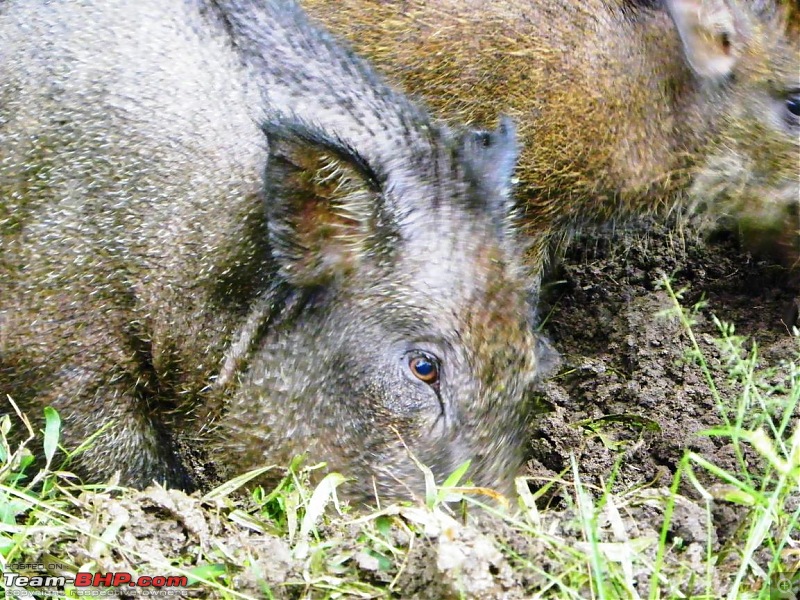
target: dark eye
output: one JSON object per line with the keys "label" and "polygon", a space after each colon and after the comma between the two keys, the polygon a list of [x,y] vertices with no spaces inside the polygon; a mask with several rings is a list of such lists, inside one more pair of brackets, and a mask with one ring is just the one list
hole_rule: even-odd
{"label": "dark eye", "polygon": [[796,118],[800,118],[800,94],[795,94],[790,96],[786,100],[786,107],[790,114]]}
{"label": "dark eye", "polygon": [[425,383],[432,385],[439,381],[439,370],[437,362],[432,358],[425,355],[416,355],[411,357],[408,364],[411,371],[414,376]]}
{"label": "dark eye", "polygon": [[478,143],[481,147],[487,148],[491,146],[492,141],[491,134],[487,132],[475,132],[475,136]]}

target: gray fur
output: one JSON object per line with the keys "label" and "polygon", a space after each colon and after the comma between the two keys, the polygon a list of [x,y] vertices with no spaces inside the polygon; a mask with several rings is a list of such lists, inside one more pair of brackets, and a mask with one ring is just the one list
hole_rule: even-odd
{"label": "gray fur", "polygon": [[[6,1],[0,4],[0,394],[12,397],[33,417],[52,404],[64,419],[64,445],[73,447],[105,425],[109,429],[71,465],[82,476],[99,481],[119,470],[123,482],[141,487],[155,480],[192,488],[193,478],[176,458],[175,439],[199,440],[228,475],[304,452],[357,479],[350,494],[366,499],[374,488],[389,497],[422,491],[423,479],[408,453],[430,466],[439,480],[469,458],[475,482],[508,491],[522,458],[527,417],[526,391],[537,370],[536,349],[546,347],[531,334],[525,272],[519,266],[515,220],[508,197],[516,153],[513,128],[507,121],[494,134],[456,133],[430,120],[426,112],[386,86],[367,65],[311,24],[293,2],[157,0]],[[438,385],[425,384],[410,372],[409,359],[422,351],[442,363]]]}

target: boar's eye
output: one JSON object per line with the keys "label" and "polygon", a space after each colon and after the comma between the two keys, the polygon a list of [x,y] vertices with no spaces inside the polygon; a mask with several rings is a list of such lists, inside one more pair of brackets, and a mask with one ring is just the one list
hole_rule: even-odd
{"label": "boar's eye", "polygon": [[790,114],[790,118],[795,122],[800,121],[800,93],[795,93],[787,97],[785,104],[787,109]]}
{"label": "boar's eye", "polygon": [[408,365],[413,375],[421,381],[430,385],[437,383],[439,378],[439,372],[438,361],[434,358],[424,354],[416,354],[410,357]]}

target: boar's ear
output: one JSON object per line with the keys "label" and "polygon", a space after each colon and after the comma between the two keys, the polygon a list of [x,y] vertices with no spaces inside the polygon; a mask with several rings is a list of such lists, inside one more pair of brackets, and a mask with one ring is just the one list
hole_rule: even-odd
{"label": "boar's ear", "polygon": [[491,132],[479,130],[465,132],[463,140],[463,150],[465,162],[469,167],[471,178],[476,182],[481,202],[488,202],[490,210],[506,213],[510,210],[514,171],[518,154],[514,122],[509,117],[501,117],[497,129]]}
{"label": "boar's ear", "polygon": [[731,73],[741,52],[744,40],[743,23],[741,18],[737,20],[735,9],[730,0],[666,0],[667,7],[682,41],[687,61],[694,71],[702,78],[722,79]]}
{"label": "boar's ear", "polygon": [[264,126],[269,141],[270,153],[267,165],[265,198],[271,249],[282,276],[294,286],[320,286],[334,278],[346,275],[365,257],[373,223],[382,201],[379,177],[359,154],[340,140],[327,137],[311,126],[295,123]]}

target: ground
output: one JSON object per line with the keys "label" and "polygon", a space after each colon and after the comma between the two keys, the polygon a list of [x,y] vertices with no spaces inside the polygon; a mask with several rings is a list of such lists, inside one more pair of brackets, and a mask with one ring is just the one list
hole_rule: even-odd
{"label": "ground", "polygon": [[647,221],[643,226],[607,235],[579,235],[548,287],[541,307],[546,320],[543,328],[562,355],[564,364],[545,388],[545,397],[554,411],[538,421],[532,433],[533,456],[530,466],[532,474],[549,478],[568,467],[570,453],[576,453],[582,471],[593,484],[608,479],[619,453],[609,447],[620,441],[626,450],[616,479],[619,489],[654,481],[666,486],[685,448],[694,450],[718,465],[736,470],[730,445],[697,433],[723,422],[701,370],[687,358],[690,342],[677,320],[658,315],[673,304],[660,282],[664,274],[673,278],[673,288],[686,288],[684,306],[690,306],[705,298],[708,307],[699,312],[694,331],[703,352],[712,359],[720,354],[712,341],[720,334],[711,316],[735,325],[736,333],[757,342],[762,366],[794,359],[799,346],[789,330],[798,290],[790,272],[768,260],[757,260],[740,248],[730,236],[708,243],[692,230]]}

